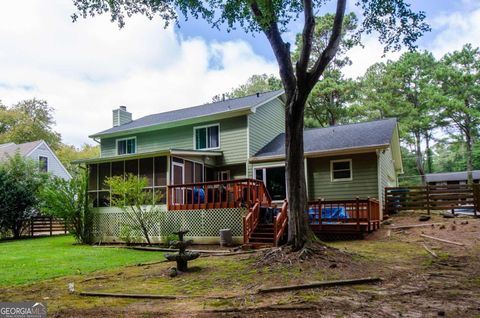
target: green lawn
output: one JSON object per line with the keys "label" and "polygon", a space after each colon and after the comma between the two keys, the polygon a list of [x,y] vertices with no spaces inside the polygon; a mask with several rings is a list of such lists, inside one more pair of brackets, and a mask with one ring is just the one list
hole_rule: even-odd
{"label": "green lawn", "polygon": [[0,242],[0,286],[27,284],[47,279],[71,275],[80,275],[98,270],[118,267],[163,259],[163,254],[156,252],[139,251],[120,248],[102,248],[84,245],[74,245],[75,241],[72,236],[50,237]]}

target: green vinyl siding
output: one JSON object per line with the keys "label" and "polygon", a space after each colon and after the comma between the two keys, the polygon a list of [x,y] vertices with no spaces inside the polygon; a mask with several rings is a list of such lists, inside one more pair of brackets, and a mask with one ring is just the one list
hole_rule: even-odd
{"label": "green vinyl siding", "polygon": [[[307,177],[308,183],[309,200],[315,200],[321,198],[328,200],[352,199],[357,197],[364,198],[370,197],[378,198],[378,184],[377,157],[376,153],[357,154],[316,158],[311,158],[307,159],[308,173]],[[331,181],[330,160],[352,159],[352,181]]]}
{"label": "green vinyl siding", "polygon": [[249,127],[249,151],[250,157],[254,155],[263,147],[275,138],[279,134],[285,132],[285,111],[283,102],[278,98],[277,98],[257,108],[255,113],[249,115],[248,123]]}
{"label": "green vinyl siding", "polygon": [[379,155],[379,166],[380,178],[381,190],[380,188],[381,194],[381,202],[384,203],[384,191],[385,187],[392,187],[398,185],[397,180],[397,175],[396,173],[392,155],[391,148],[387,148],[384,153],[381,151]]}
{"label": "green vinyl siding", "polygon": [[[224,152],[222,158],[216,162],[220,165],[226,165],[240,163],[245,163],[247,159],[247,116],[241,116],[239,117],[231,118],[197,124],[188,125],[136,134],[122,136],[117,138],[124,138],[132,136],[136,136],[137,144],[137,153],[142,153],[170,149],[194,150],[194,127],[220,123],[220,149],[217,150]],[[103,157],[116,155],[115,138],[105,138],[101,140],[101,154]]]}

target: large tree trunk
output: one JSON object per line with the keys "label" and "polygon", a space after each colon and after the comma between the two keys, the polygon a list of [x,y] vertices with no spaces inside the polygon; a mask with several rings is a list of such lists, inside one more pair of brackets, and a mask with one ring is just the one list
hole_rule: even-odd
{"label": "large tree trunk", "polygon": [[473,168],[472,151],[472,140],[470,132],[466,132],[466,153],[467,183],[472,185],[473,181],[473,177],[472,172]]}
{"label": "large tree trunk", "polygon": [[425,185],[426,183],[425,172],[424,168],[423,155],[421,148],[421,137],[419,132],[415,132],[415,146],[416,164],[417,170],[419,174],[421,177],[422,184]]}
{"label": "large tree trunk", "polygon": [[430,136],[428,132],[426,132],[424,138],[425,138],[426,146],[426,155],[427,167],[427,171],[428,173],[432,173],[433,169],[433,164],[432,151],[430,147]]}
{"label": "large tree trunk", "polygon": [[286,148],[286,174],[289,208],[288,237],[288,243],[292,246],[294,250],[298,250],[302,248],[307,244],[315,239],[315,236],[309,225],[307,212],[307,199],[305,173],[304,158],[304,142],[303,138],[304,116],[304,108],[308,94],[305,96],[299,96],[298,90],[289,99],[287,95],[286,118],[285,122],[286,126],[286,138],[285,142]]}

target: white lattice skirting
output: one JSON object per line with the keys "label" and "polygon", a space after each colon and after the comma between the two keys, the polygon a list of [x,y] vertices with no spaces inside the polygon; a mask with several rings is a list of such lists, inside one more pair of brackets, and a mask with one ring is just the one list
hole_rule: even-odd
{"label": "white lattice skirting", "polygon": [[[200,210],[182,210],[166,211],[166,206],[159,206],[158,212],[154,216],[155,226],[149,234],[152,241],[157,242],[161,242],[164,237],[175,231],[189,229],[187,239],[193,239],[195,244],[219,244],[219,231],[222,229],[230,229],[235,243],[241,244],[243,241],[243,223],[242,218],[248,212],[246,208],[232,208]],[[103,243],[122,242],[121,238],[121,230],[122,226],[128,225],[130,221],[123,211],[117,208],[109,207],[95,209],[94,229],[96,240]]]}

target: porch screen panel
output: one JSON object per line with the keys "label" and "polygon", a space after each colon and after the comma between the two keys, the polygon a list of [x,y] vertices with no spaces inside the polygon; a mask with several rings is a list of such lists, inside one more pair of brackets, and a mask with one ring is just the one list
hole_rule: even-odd
{"label": "porch screen panel", "polygon": [[124,175],[124,161],[118,161],[116,162],[112,162],[112,177],[116,176],[123,177]]}
{"label": "porch screen panel", "polygon": [[100,188],[99,189],[105,190],[109,189],[109,187],[106,183],[106,179],[110,177],[110,163],[102,163],[98,165],[99,183]]}
{"label": "porch screen panel", "polygon": [[167,162],[166,157],[155,157],[154,162],[154,185],[157,186],[165,186],[167,183]]}
{"label": "porch screen panel", "polygon": [[153,158],[145,158],[140,160],[139,164],[140,168],[140,178],[147,178],[148,181],[147,186],[152,188],[153,184]]}
{"label": "porch screen panel", "polygon": [[184,165],[184,171],[185,175],[184,179],[184,183],[192,183],[194,182],[193,167],[194,167],[193,162],[185,160]]}
{"label": "porch screen panel", "polygon": [[92,164],[88,166],[89,170],[89,182],[88,189],[91,190],[98,190],[97,177],[98,179],[98,168],[97,170],[98,165],[96,164]]}
{"label": "porch screen panel", "polygon": [[195,182],[203,182],[203,166],[201,164],[197,163],[195,163]]}
{"label": "porch screen panel", "polygon": [[127,160],[129,161],[125,161],[125,173],[126,175],[131,174],[138,176],[138,160]]}

